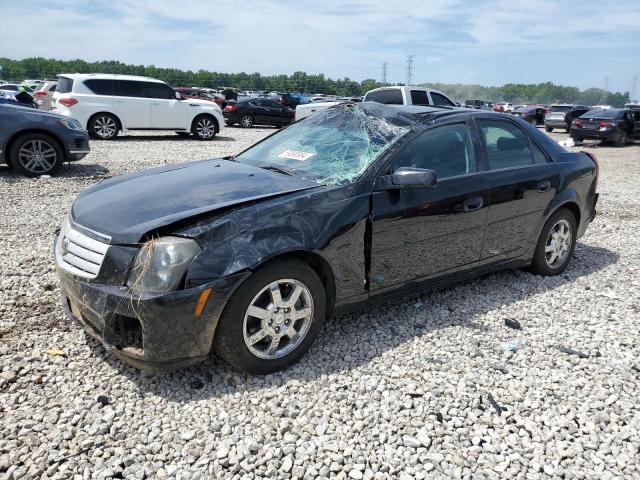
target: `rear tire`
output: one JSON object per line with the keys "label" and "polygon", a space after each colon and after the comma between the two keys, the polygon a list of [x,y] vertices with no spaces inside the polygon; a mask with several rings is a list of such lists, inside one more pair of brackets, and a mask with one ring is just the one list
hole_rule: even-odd
{"label": "rear tire", "polygon": [[88,132],[92,139],[110,140],[116,137],[120,129],[120,125],[118,120],[114,115],[107,113],[99,113],[90,118],[88,122]]}
{"label": "rear tire", "polygon": [[240,126],[243,128],[250,128],[253,126],[254,122],[253,117],[250,115],[243,115],[240,119]]}
{"label": "rear tire", "polygon": [[58,141],[48,135],[35,133],[20,136],[12,144],[9,154],[10,164],[19,172],[28,177],[37,177],[41,175],[48,175],[55,174],[61,167],[64,160],[64,152]]}
{"label": "rear tire", "polygon": [[216,354],[238,369],[253,374],[269,374],[286,368],[301,358],[308,350],[320,331],[326,315],[326,299],[323,284],[313,269],[305,263],[291,259],[275,261],[264,266],[251,275],[232,296],[219,322],[214,336],[213,347]]}
{"label": "rear tire", "polygon": [[553,128],[551,127],[545,126],[545,131],[548,132],[552,132],[553,130]]}
{"label": "rear tire", "polygon": [[627,144],[628,138],[626,134],[627,133],[621,133],[621,134],[617,141],[614,143],[616,147],[623,147]]}
{"label": "rear tire", "polygon": [[563,208],[555,212],[546,222],[540,234],[532,262],[528,269],[533,273],[545,276],[552,276],[561,274],[567,267],[573,255],[575,247],[577,231],[577,227],[576,220],[572,212],[567,209]]}

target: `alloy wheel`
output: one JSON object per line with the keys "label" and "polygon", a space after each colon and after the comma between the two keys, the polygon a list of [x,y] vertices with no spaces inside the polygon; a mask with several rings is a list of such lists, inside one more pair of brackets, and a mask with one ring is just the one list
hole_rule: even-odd
{"label": "alloy wheel", "polygon": [[57,160],[57,154],[52,145],[42,140],[30,140],[21,146],[18,156],[19,161],[23,168],[29,172],[36,174],[42,174],[48,172],[54,168]]}
{"label": "alloy wheel", "polygon": [[205,139],[212,138],[215,134],[215,126],[212,120],[206,117],[199,120],[196,125],[196,131],[199,138]]}
{"label": "alloy wheel", "polygon": [[564,219],[560,219],[554,225],[549,232],[545,246],[545,259],[549,268],[556,269],[563,265],[571,250],[572,242],[572,235],[571,226],[568,221]]}
{"label": "alloy wheel", "polygon": [[280,358],[295,350],[305,338],[313,321],[314,311],[313,299],[309,288],[300,281],[292,279],[281,279],[271,283],[258,292],[249,305],[244,316],[243,327],[244,342],[249,351],[258,358],[270,360]]}
{"label": "alloy wheel", "polygon": [[93,128],[96,134],[101,138],[106,139],[110,139],[116,134],[117,130],[117,125],[114,119],[110,117],[106,116],[102,116],[95,119]]}
{"label": "alloy wheel", "polygon": [[243,116],[241,119],[241,123],[242,127],[248,128],[252,126],[253,125],[253,121],[252,117],[248,116]]}

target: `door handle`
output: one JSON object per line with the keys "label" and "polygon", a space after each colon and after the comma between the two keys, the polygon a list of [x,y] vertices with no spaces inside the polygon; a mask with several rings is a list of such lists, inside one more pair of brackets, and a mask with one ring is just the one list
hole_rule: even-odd
{"label": "door handle", "polygon": [[545,181],[540,181],[537,186],[537,190],[540,192],[546,192],[550,190],[551,188],[551,184],[549,180],[543,180]]}
{"label": "door handle", "polygon": [[481,209],[484,203],[482,197],[475,196],[466,198],[463,204],[463,210],[466,212],[470,212]]}

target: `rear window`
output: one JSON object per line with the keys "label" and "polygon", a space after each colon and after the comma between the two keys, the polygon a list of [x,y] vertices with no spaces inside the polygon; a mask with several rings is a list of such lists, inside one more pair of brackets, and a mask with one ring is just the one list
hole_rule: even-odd
{"label": "rear window", "polygon": [[537,109],[534,107],[521,107],[517,109],[513,112],[520,113],[525,113],[534,111]]}
{"label": "rear window", "polygon": [[403,105],[403,100],[401,91],[398,89],[391,89],[387,90],[382,90],[371,92],[367,94],[364,100],[376,102],[384,104],[399,105]]}
{"label": "rear window", "polygon": [[59,93],[68,93],[72,91],[73,85],[73,79],[66,77],[59,77],[59,78],[56,91]]}
{"label": "rear window", "polygon": [[143,82],[126,80],[118,80],[117,83],[119,96],[134,97],[145,97],[145,93],[143,87]]}
{"label": "rear window", "polygon": [[107,95],[109,96],[114,95],[114,81],[107,79],[89,79],[84,82],[84,85],[95,94],[100,95]]}
{"label": "rear window", "polygon": [[558,112],[565,113],[569,112],[572,108],[571,106],[552,106],[549,111],[549,113],[554,113]]}
{"label": "rear window", "polygon": [[589,111],[582,115],[582,117],[589,118],[607,118],[609,119],[622,118],[624,110],[613,110],[595,109]]}
{"label": "rear window", "polygon": [[415,90],[411,90],[411,97],[412,103],[413,105],[417,105],[428,106],[429,102],[426,91]]}

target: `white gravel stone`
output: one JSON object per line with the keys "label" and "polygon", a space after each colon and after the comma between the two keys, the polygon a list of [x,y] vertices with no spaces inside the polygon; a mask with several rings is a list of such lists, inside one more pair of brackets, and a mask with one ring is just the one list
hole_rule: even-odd
{"label": "white gravel stone", "polygon": [[[172,133],[150,132],[129,134],[112,141],[92,141],[92,153],[46,181],[27,179],[0,167],[0,253],[0,457],[0,473],[8,477],[63,479],[110,478],[322,478],[538,478],[542,475],[570,478],[637,478],[640,435],[637,394],[640,389],[640,344],[637,331],[640,314],[640,144],[619,148],[585,146],[570,150],[592,150],[601,161],[599,215],[576,246],[575,258],[563,275],[543,279],[520,270],[500,272],[427,294],[406,297],[327,321],[310,352],[287,371],[260,378],[241,374],[215,358],[179,372],[146,376],[122,363],[63,316],[51,250],[52,238],[78,192],[105,178],[156,166],[236,153],[275,130],[228,128],[212,143],[180,139]],[[588,359],[558,351],[560,345],[588,354]],[[499,345],[517,340],[517,351],[504,353]],[[504,319],[518,320],[522,330],[506,328]],[[503,410],[499,416],[488,400],[489,394]],[[62,349],[66,356],[50,356],[47,349]],[[95,401],[100,394],[110,399],[105,407]],[[193,380],[202,381],[203,388],[192,388]],[[555,141],[567,137],[553,133]]]}

